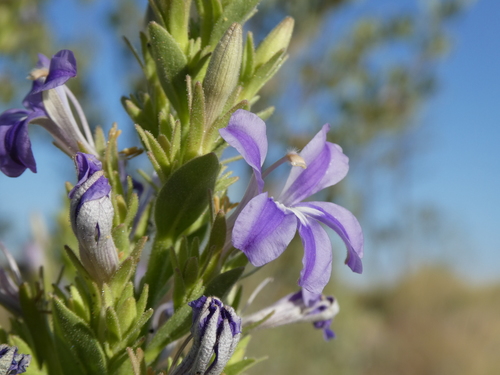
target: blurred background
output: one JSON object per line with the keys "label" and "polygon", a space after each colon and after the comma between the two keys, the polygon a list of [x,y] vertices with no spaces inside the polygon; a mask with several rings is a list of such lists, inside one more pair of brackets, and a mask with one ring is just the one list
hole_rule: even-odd
{"label": "blurred background", "polygon": [[[338,338],[325,344],[321,333],[307,324],[255,332],[248,355],[270,358],[248,372],[282,374],[500,374],[497,356],[500,349],[500,192],[500,115],[498,103],[500,96],[500,2],[481,0],[357,0],[264,0],[246,27],[258,41],[288,14],[296,19],[289,60],[264,91],[255,111],[273,104],[277,109],[268,122],[269,139],[274,140],[267,161],[277,160],[291,146],[302,148],[324,123],[331,123],[330,141],[340,144],[350,159],[350,172],[346,179],[320,196],[348,208],[360,219],[366,239],[363,275],[352,274],[342,263],[346,253],[341,242],[333,235],[335,267],[326,292],[337,297],[342,309],[332,326]],[[25,78],[36,62],[38,51],[49,56],[64,48],[74,50],[78,63],[78,77],[68,83],[80,99],[91,124],[103,126],[108,131],[115,120],[123,132],[120,141],[121,149],[139,144],[131,123],[120,103],[120,97],[141,88],[141,73],[121,37],[126,36],[136,47],[148,0],[1,0],[0,5],[0,111],[18,106],[31,85]],[[0,174],[0,240],[31,270],[43,263],[43,258],[60,252],[63,241],[59,224],[66,225],[64,182],[74,180],[73,163],[52,146],[50,136],[35,125],[30,130],[38,174],[27,172],[15,180]],[[276,279],[264,288],[248,312],[265,306],[295,290],[303,253],[299,240],[283,256],[247,280],[247,295],[265,275]],[[247,177],[235,185],[235,197],[245,188]],[[146,166],[145,155],[136,159],[131,167]],[[249,172],[241,165],[238,173]]]}

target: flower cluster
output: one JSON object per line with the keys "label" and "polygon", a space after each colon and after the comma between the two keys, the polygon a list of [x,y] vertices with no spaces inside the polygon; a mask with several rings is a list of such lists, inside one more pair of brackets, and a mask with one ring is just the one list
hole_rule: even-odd
{"label": "flower cluster", "polygon": [[220,375],[226,364],[231,357],[239,341],[241,334],[241,320],[230,306],[225,306],[218,298],[202,296],[188,304],[193,308],[193,321],[191,332],[193,339],[193,344],[189,352],[182,362],[172,373],[172,375],[193,374]]}
{"label": "flower cluster", "polygon": [[[250,111],[260,89],[284,63],[295,21],[287,17],[256,47],[250,32],[243,45],[243,22],[255,13],[257,1],[149,1],[147,32],[141,33],[142,57],[134,49],[134,54],[143,69],[146,91],[121,100],[140,137],[141,144],[119,151],[118,138],[121,132],[115,124],[107,135],[98,127],[93,135],[80,105],[66,83],[78,73],[74,52],[61,50],[50,59],[40,53],[37,66],[31,72],[32,88],[23,101],[23,109],[10,109],[0,115],[0,171],[11,177],[18,177],[27,169],[37,172],[27,125],[40,124],[54,137],[54,144],[75,162],[77,178],[73,187],[67,183],[69,209],[62,216],[68,219],[57,228],[58,239],[64,239],[65,257],[51,249],[55,263],[24,281],[13,257],[1,246],[9,265],[0,269],[0,303],[13,314],[11,333],[0,328],[0,335],[6,342],[15,343],[26,356],[10,346],[0,346],[0,375],[23,373],[31,358],[39,374],[77,374],[142,375],[166,372],[170,375],[237,375],[257,361],[244,357],[250,332],[304,321],[323,331],[326,341],[335,336],[330,326],[340,307],[336,299],[322,294],[332,272],[332,247],[326,227],[337,233],[347,248],[346,264],[356,273],[362,273],[363,236],[359,223],[349,211],[333,203],[309,198],[344,179],[349,169],[348,159],[339,146],[326,140],[330,125],[325,125],[300,152],[291,152],[264,170],[268,144],[265,121]],[[280,257],[298,232],[304,248],[303,266],[298,283],[301,289],[252,314],[242,317],[242,279],[258,270],[244,273],[249,263],[258,268]],[[230,203],[227,189],[237,180],[228,170],[231,159],[220,161],[225,147],[233,146],[254,171],[240,204]],[[285,162],[292,166],[281,193],[272,195],[269,191],[267,176]],[[139,171],[142,184],[130,176],[126,161],[143,154],[151,166]]]}
{"label": "flower cluster", "polygon": [[[235,215],[234,226],[232,230],[232,242],[234,246],[244,252],[253,265],[261,266],[279,257],[298,231],[304,247],[303,267],[298,284],[303,288],[304,301],[309,305],[316,300],[329,280],[331,272],[332,254],[330,240],[320,223],[324,224],[335,231],[344,242],[347,248],[346,264],[355,272],[362,273],[363,239],[361,228],[354,215],[342,207],[330,202],[302,201],[325,188],[335,184],[344,178],[348,170],[348,159],[338,145],[325,141],[329,126],[325,125],[300,153],[289,154],[262,172],[268,146],[265,123],[256,115],[243,110],[237,110],[232,116],[227,127],[220,130],[221,135],[227,143],[235,148],[253,169],[253,177]],[[264,179],[272,170],[286,161],[291,161],[292,168],[282,191],[276,199],[270,196],[264,190]]]}
{"label": "flower cluster", "polygon": [[[50,59],[39,53],[39,59],[35,69],[31,72],[29,77],[33,80],[32,88],[23,101],[24,109],[13,109],[5,111],[0,117],[0,170],[9,177],[19,177],[27,168],[36,173],[36,163],[32,152],[28,129],[30,123],[42,125],[53,137],[55,145],[72,158],[82,147],[89,152],[95,153],[94,142],[87,121],[79,103],[65,84],[71,78],[76,76],[77,72],[76,61],[72,51],[67,50],[61,50]],[[78,122],[74,116],[70,104],[74,107],[78,115]],[[78,124],[79,122],[83,128],[83,133]]]}

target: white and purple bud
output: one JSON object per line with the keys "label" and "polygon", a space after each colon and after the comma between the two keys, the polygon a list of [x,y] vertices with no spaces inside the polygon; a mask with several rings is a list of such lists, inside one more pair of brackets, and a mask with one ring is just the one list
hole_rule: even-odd
{"label": "white and purple bud", "polygon": [[[191,329],[191,333],[193,337],[193,344],[189,352],[181,363],[170,375],[220,375],[234,352],[241,336],[241,318],[237,315],[232,307],[226,306],[216,297],[207,297],[203,296],[189,303],[193,310],[193,323]],[[215,353],[215,359],[211,359]]]}
{"label": "white and purple bud", "polygon": [[20,374],[26,372],[26,369],[29,365],[31,360],[31,356],[27,354],[17,354],[17,347],[13,346],[11,347],[7,345],[3,344],[0,347],[0,375],[15,375]]}
{"label": "white and purple bud", "polygon": [[93,279],[101,283],[108,281],[118,267],[118,255],[111,235],[114,212],[110,196],[111,187],[102,170],[102,164],[95,156],[78,152],[74,159],[78,175],[78,182],[68,195],[71,200],[70,211],[70,216],[72,228],[78,240],[80,257],[82,263]]}
{"label": "white and purple bud", "polygon": [[339,306],[337,300],[331,296],[318,295],[315,299],[309,299],[309,304],[304,303],[303,291],[288,295],[269,306],[249,316],[243,317],[243,326],[258,324],[257,328],[271,328],[293,323],[306,322],[313,323],[314,327],[323,330],[325,340],[329,340],[335,337],[334,332],[330,329],[330,325],[333,319],[339,312]]}

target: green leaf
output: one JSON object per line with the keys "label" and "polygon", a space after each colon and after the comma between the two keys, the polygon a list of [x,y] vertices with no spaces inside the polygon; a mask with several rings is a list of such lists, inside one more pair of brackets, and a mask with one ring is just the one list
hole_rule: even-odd
{"label": "green leaf", "polygon": [[70,288],[70,292],[73,302],[73,309],[77,315],[81,316],[80,317],[86,321],[90,321],[90,311],[85,300],[83,298],[78,289],[73,285],[72,285],[68,288]]}
{"label": "green leaf", "polygon": [[168,239],[162,240],[156,237],[152,248],[147,270],[145,276],[144,276],[142,285],[147,284],[149,285],[148,301],[147,307],[156,307],[156,305],[168,290],[168,285],[167,283],[173,273],[173,268],[170,259],[170,252],[169,250],[171,243]]}
{"label": "green leaf", "polygon": [[108,341],[112,344],[117,342],[122,339],[122,331],[120,327],[120,320],[114,308],[110,306],[106,310],[106,316],[105,316],[107,332],[107,337]]}
{"label": "green leaf", "polygon": [[253,98],[266,82],[270,80],[279,69],[286,60],[288,56],[286,55],[284,50],[280,50],[268,61],[257,69],[251,79],[247,83],[244,88],[240,95],[240,99],[245,99],[249,100]]}
{"label": "green leaf", "polygon": [[160,238],[168,238],[174,241],[199,218],[208,206],[209,197],[208,192],[213,191],[218,173],[219,169],[219,162],[215,154],[212,153],[193,159],[175,171],[159,192],[156,203],[154,216],[157,230],[157,236]]}
{"label": "green leaf", "polygon": [[168,11],[166,13],[167,18],[166,21],[166,25],[168,29],[174,40],[176,40],[185,51],[188,43],[188,25],[191,2],[191,0],[175,0],[168,3],[169,7]]}
{"label": "green leaf", "polygon": [[139,315],[143,313],[146,307],[148,297],[149,287],[146,283],[142,289],[142,291],[139,298],[136,303],[137,315]]}
{"label": "green leaf", "polygon": [[56,334],[66,342],[72,353],[78,362],[77,364],[82,367],[87,374],[107,374],[106,359],[104,352],[89,326],[79,317],[64,306],[61,300],[53,298],[53,313],[54,327]]}
{"label": "green leaf", "polygon": [[226,366],[224,370],[224,374],[227,375],[237,375],[248,369],[258,363],[266,359],[267,359],[267,357],[263,357],[258,359],[250,358],[244,359],[236,363],[229,365]]}
{"label": "green leaf", "polygon": [[186,289],[182,274],[179,268],[175,268],[174,271],[174,280],[173,295],[172,300],[173,298],[174,308],[176,309],[183,305],[185,302]]}
{"label": "green leaf", "polygon": [[213,46],[220,40],[222,36],[229,27],[232,24],[236,22],[242,25],[253,15],[256,7],[260,0],[234,0],[225,6],[221,16],[214,26],[211,33],[209,44]]}
{"label": "green leaf", "polygon": [[253,39],[253,33],[249,31],[247,34],[244,50],[243,49],[242,65],[240,77],[240,82],[244,82],[249,80],[252,76],[254,72],[255,49]]}
{"label": "green leaf", "polygon": [[238,281],[244,270],[244,267],[239,267],[226,272],[219,275],[214,278],[210,282],[207,286],[204,294],[207,296],[216,296],[222,300],[234,284]]}
{"label": "green leaf", "polygon": [[146,363],[151,364],[165,347],[165,346],[181,337],[187,333],[191,327],[192,313],[191,307],[186,304],[179,308],[169,320],[159,328],[153,338],[146,347],[145,353]]}
{"label": "green leaf", "polygon": [[130,328],[135,320],[137,316],[137,311],[135,298],[129,296],[124,302],[117,311],[118,320],[120,325],[121,332],[127,333]]}
{"label": "green leaf", "polygon": [[[143,328],[153,314],[153,309],[148,309],[137,319],[134,322],[128,333],[125,334],[125,337],[120,344],[115,347],[113,351],[118,352],[124,349],[128,346],[136,346],[135,344],[140,344],[140,342],[138,343],[136,341],[140,334]],[[138,341],[141,341],[144,339],[142,339]]]}
{"label": "green leaf", "polygon": [[286,51],[288,47],[292,34],[294,26],[294,21],[292,17],[287,17],[271,31],[259,45],[255,52],[255,67],[257,69],[268,61],[280,50]]}
{"label": "green leaf", "polygon": [[226,224],[224,212],[219,212],[217,215],[212,227],[209,240],[200,260],[203,265],[203,279],[206,281],[211,279],[213,274],[217,269],[222,250],[224,246],[226,237]]}
{"label": "green leaf", "polygon": [[187,291],[188,290],[194,285],[198,278],[199,268],[198,262],[198,258],[194,257],[190,257],[187,261],[184,268],[183,275],[184,280]]}
{"label": "green leaf", "polygon": [[121,263],[119,268],[112,277],[108,283],[112,291],[112,293],[115,299],[118,299],[121,295],[127,283],[131,278],[135,271],[136,265],[137,265],[137,261],[131,257],[130,257]]}
{"label": "green leaf", "polygon": [[203,139],[205,132],[205,101],[203,88],[200,82],[196,82],[194,87],[193,96],[193,100],[191,108],[190,123],[188,142],[188,147],[186,151],[186,159],[189,160],[200,155],[203,143]]}
{"label": "green leaf", "polygon": [[148,29],[151,39],[151,48],[157,69],[157,72],[162,88],[179,115],[188,115],[187,110],[187,101],[185,97],[186,88],[185,83],[187,59],[181,47],[168,31],[153,21],[148,25]]}
{"label": "green leaf", "polygon": [[211,57],[203,83],[203,87],[205,95],[205,128],[209,129],[214,121],[219,117],[229,96],[237,85],[239,76],[239,71],[241,66],[242,52],[242,30],[241,25],[237,23],[233,23],[227,30],[222,38],[218,43]]}

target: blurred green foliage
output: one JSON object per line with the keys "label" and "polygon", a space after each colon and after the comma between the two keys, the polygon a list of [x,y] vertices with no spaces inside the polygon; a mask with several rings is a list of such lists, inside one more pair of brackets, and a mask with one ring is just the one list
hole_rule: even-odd
{"label": "blurred green foliage", "polygon": [[[307,324],[283,327],[265,331],[257,331],[253,335],[248,354],[257,357],[269,355],[270,359],[252,368],[247,374],[259,374],[264,370],[271,374],[298,374],[385,375],[389,374],[408,375],[436,374],[445,375],[495,374],[500,373],[500,365],[495,357],[500,345],[500,326],[498,317],[500,285],[480,286],[471,286],[444,268],[425,268],[407,276],[394,286],[362,291],[356,290],[340,284],[335,285],[336,295],[340,302],[340,311],[332,326],[338,337],[328,344],[322,340],[321,333]],[[268,298],[268,291],[274,287],[271,283],[257,299],[257,303]]]}

